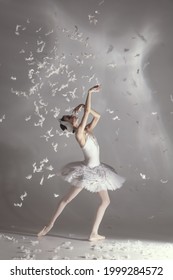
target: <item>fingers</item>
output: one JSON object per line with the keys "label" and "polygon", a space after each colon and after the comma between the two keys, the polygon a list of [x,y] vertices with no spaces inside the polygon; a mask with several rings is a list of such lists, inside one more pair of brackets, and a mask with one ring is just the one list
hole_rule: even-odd
{"label": "fingers", "polygon": [[78,112],[80,112],[83,107],[84,109],[84,104],[79,104],[74,110],[73,108],[72,115],[78,114]]}
{"label": "fingers", "polygon": [[95,85],[94,88],[100,88],[102,86],[100,85]]}
{"label": "fingers", "polygon": [[93,89],[99,89],[100,87],[100,85],[96,85],[91,88]]}
{"label": "fingers", "polygon": [[89,91],[94,92],[98,92],[101,88],[101,86],[100,85],[96,85],[92,87]]}

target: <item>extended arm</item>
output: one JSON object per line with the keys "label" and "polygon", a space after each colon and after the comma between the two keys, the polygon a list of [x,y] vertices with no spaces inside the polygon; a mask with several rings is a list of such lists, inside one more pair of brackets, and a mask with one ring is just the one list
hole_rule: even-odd
{"label": "extended arm", "polygon": [[82,108],[84,109],[85,108],[85,104],[79,104],[78,106],[73,109],[72,114],[75,114],[73,115],[78,114],[79,110],[80,112]]}
{"label": "extended arm", "polygon": [[91,108],[90,112],[93,116],[93,118],[91,122],[86,126],[87,130],[92,131],[97,124],[100,118],[100,114],[94,110],[92,109]]}
{"label": "extended arm", "polygon": [[91,97],[92,91],[90,90],[89,89],[86,100],[84,107],[84,114],[82,118],[81,122],[78,128],[78,134],[82,134],[81,133],[83,134],[85,128],[87,123],[88,118],[90,113],[91,105]]}
{"label": "extended arm", "polygon": [[[100,117],[100,116],[97,112],[92,109],[91,108],[91,94],[96,91],[98,91],[100,90],[100,86],[96,85],[98,86],[95,86],[88,91],[88,94],[86,100],[84,107],[84,114],[80,124],[78,128],[78,133],[83,133],[86,126],[86,125],[89,130],[92,130],[96,125]],[[88,125],[87,124],[88,119],[90,112],[94,117],[91,123],[89,124]],[[81,109],[81,106],[82,104],[79,105]]]}
{"label": "extended arm", "polygon": [[[83,108],[85,108],[85,104],[79,104],[78,106],[74,108],[72,114],[77,114],[80,110],[81,112],[81,108],[85,109]],[[90,112],[93,116],[94,117],[100,117],[100,114],[96,112],[96,111],[91,108],[90,111]]]}
{"label": "extended arm", "polygon": [[[92,131],[97,124],[100,118],[100,114],[91,108],[90,111],[90,113],[93,117],[92,121],[87,125],[86,126],[87,130]],[[73,110],[73,114],[74,114],[78,113],[81,109],[82,108],[84,109],[85,108],[85,104],[80,104]]]}

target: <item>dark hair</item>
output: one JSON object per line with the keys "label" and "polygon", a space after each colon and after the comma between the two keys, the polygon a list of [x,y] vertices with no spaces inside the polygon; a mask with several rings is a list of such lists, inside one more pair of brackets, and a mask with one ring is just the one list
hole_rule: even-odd
{"label": "dark hair", "polygon": [[62,124],[60,124],[60,127],[63,131],[67,129],[67,127]]}
{"label": "dark hair", "polygon": [[[63,131],[68,129],[67,128],[65,125],[64,125],[60,123],[60,127]],[[60,120],[60,121],[64,121],[64,115]],[[73,134],[75,132],[74,128],[73,130]]]}
{"label": "dark hair", "polygon": [[[60,127],[63,131],[67,129],[68,128],[64,125],[60,123]],[[64,121],[64,115],[60,120],[60,121]]]}

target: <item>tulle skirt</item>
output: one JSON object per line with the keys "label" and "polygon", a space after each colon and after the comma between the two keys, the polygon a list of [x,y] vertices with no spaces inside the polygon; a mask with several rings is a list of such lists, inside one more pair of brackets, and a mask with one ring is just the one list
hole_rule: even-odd
{"label": "tulle skirt", "polygon": [[84,161],[80,161],[76,162],[72,162],[64,166],[59,173],[65,181],[69,182],[72,185],[78,187],[83,188],[91,192],[98,192],[102,190],[115,190],[121,187],[125,181],[125,178],[118,175],[116,171],[110,166],[104,163],[100,163],[100,165],[93,167],[92,168],[86,165]]}

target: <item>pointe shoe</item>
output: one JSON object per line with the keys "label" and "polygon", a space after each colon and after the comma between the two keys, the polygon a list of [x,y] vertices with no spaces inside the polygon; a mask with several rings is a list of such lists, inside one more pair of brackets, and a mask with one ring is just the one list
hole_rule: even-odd
{"label": "pointe shoe", "polygon": [[104,240],[105,238],[105,236],[102,236],[98,234],[91,234],[90,238],[89,236],[89,241],[95,241]]}

